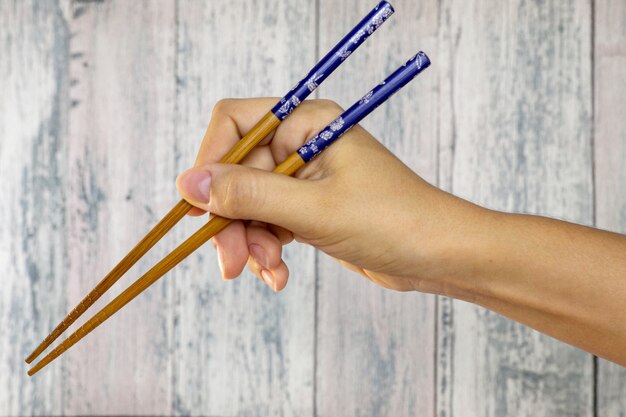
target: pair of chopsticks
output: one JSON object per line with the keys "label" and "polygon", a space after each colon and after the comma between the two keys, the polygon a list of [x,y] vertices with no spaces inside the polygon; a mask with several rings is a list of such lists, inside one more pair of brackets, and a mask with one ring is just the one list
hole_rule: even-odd
{"label": "pair of chopsticks", "polygon": [[[261,141],[271,132],[357,48],[395,11],[387,1],[382,1],[358,24],[282,99],[222,158],[221,163],[238,163]],[[419,52],[331,123],[275,168],[273,172],[289,175],[293,174],[306,163],[315,157],[423,70],[431,64],[424,52]],[[114,299],[27,372],[31,376],[62,354],[129,302],[234,220],[215,215],[211,220]],[[29,364],[55,340],[183,217],[193,206],[182,199],[105,277],[68,315],[25,361]]]}

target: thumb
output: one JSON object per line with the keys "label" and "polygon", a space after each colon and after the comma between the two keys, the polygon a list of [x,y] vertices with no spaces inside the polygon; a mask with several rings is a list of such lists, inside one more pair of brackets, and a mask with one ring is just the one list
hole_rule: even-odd
{"label": "thumb", "polygon": [[185,199],[195,206],[215,214],[232,219],[256,220],[277,225],[293,231],[307,229],[307,213],[311,213],[316,200],[313,196],[314,187],[311,182],[280,174],[234,164],[221,164],[217,163],[190,169],[181,174],[177,180],[178,190]]}

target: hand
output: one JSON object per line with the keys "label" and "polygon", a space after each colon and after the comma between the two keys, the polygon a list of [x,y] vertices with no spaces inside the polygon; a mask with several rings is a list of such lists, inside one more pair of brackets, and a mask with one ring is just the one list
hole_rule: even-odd
{"label": "hand", "polygon": [[[288,276],[288,267],[281,258],[282,246],[294,240],[315,246],[375,283],[396,290],[416,290],[440,293],[444,290],[440,275],[451,273],[455,263],[450,255],[459,240],[471,241],[472,231],[486,210],[438,190],[422,180],[360,126],[355,126],[335,144],[296,173],[295,178],[268,172],[342,112],[339,106],[327,100],[307,100],[237,166],[216,163],[275,103],[277,99],[248,99],[244,100],[223,100],[216,105],[194,167],[178,177],[177,185],[184,198],[201,210],[193,209],[196,215],[206,211],[237,220],[211,240],[217,250],[223,278],[236,278],[246,265],[275,291],[284,289]],[[455,259],[463,258],[460,253],[455,253]]]}
{"label": "hand", "polygon": [[626,237],[561,221],[534,216],[500,213],[481,208],[430,186],[404,165],[361,127],[356,126],[320,156],[299,170],[294,178],[268,172],[342,112],[335,103],[322,100],[307,100],[267,139],[250,153],[241,166],[215,163],[267,112],[276,99],[223,100],[215,109],[194,168],[179,176],[178,185],[181,195],[197,207],[194,214],[208,211],[230,218],[247,220],[234,222],[213,239],[225,279],[238,276],[247,262],[250,269],[277,292],[286,286],[289,271],[281,258],[282,246],[294,240],[315,246],[375,283],[396,290],[415,290],[447,295],[479,304],[602,357],[626,365],[626,328],[619,319],[626,293]]}

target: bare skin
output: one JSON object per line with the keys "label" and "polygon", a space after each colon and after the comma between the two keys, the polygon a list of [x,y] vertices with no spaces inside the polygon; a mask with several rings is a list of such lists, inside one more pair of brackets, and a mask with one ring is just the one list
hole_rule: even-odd
{"label": "bare skin", "polygon": [[298,171],[294,178],[268,172],[343,111],[337,104],[324,100],[308,100],[280,125],[276,132],[250,153],[240,166],[215,163],[275,104],[276,99],[222,100],[215,108],[194,168],[182,173],[177,182],[181,195],[196,207],[191,214],[200,215],[206,211],[230,218],[248,220],[234,222],[212,240],[217,250],[223,278],[230,279],[238,277],[246,266],[276,292],[286,287],[289,271],[282,257],[282,246],[294,240],[314,246],[371,281],[386,288],[402,291],[418,291],[450,296],[476,303],[599,356],[626,366],[626,236],[537,216],[502,213],[483,208],[433,187],[408,168],[365,130],[357,126],[319,157]]}

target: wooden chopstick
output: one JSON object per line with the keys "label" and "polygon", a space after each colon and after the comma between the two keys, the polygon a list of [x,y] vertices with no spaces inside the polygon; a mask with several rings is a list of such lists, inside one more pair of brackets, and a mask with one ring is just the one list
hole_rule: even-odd
{"label": "wooden chopstick", "polygon": [[[51,344],[114,284],[140,259],[176,224],[186,215],[193,206],[182,198],[151,231],[130,251],[62,321],[27,358],[25,362],[30,363]],[[238,163],[261,141],[282,122],[270,111],[221,159],[220,163]]]}
{"label": "wooden chopstick", "polygon": [[[393,7],[386,1],[382,1],[373,9],[317,63],[301,81],[290,91],[224,156],[220,162],[225,163],[238,163],[262,140],[271,132],[312,92],[394,12]],[[29,364],[49,346],[115,283],[177,223],[178,223],[193,206],[182,199],[170,211],[97,285],[61,322],[25,360]]]}
{"label": "wooden chopstick", "polygon": [[[53,350],[32,368],[27,372],[30,377],[55,359],[88,334],[110,317],[184,259],[218,233],[234,220],[218,216],[214,216],[207,224],[202,227],[184,242],[113,300],[69,337]],[[304,165],[304,160],[296,153],[275,168],[274,172],[291,175]]]}
{"label": "wooden chopstick", "polygon": [[[298,169],[321,153],[347,131],[431,64],[424,52],[419,52],[404,65],[397,70],[317,134],[275,168],[273,172],[292,176]],[[31,376],[55,359],[92,331],[179,263],[234,220],[216,216],[206,224],[107,305],[27,372]]]}

